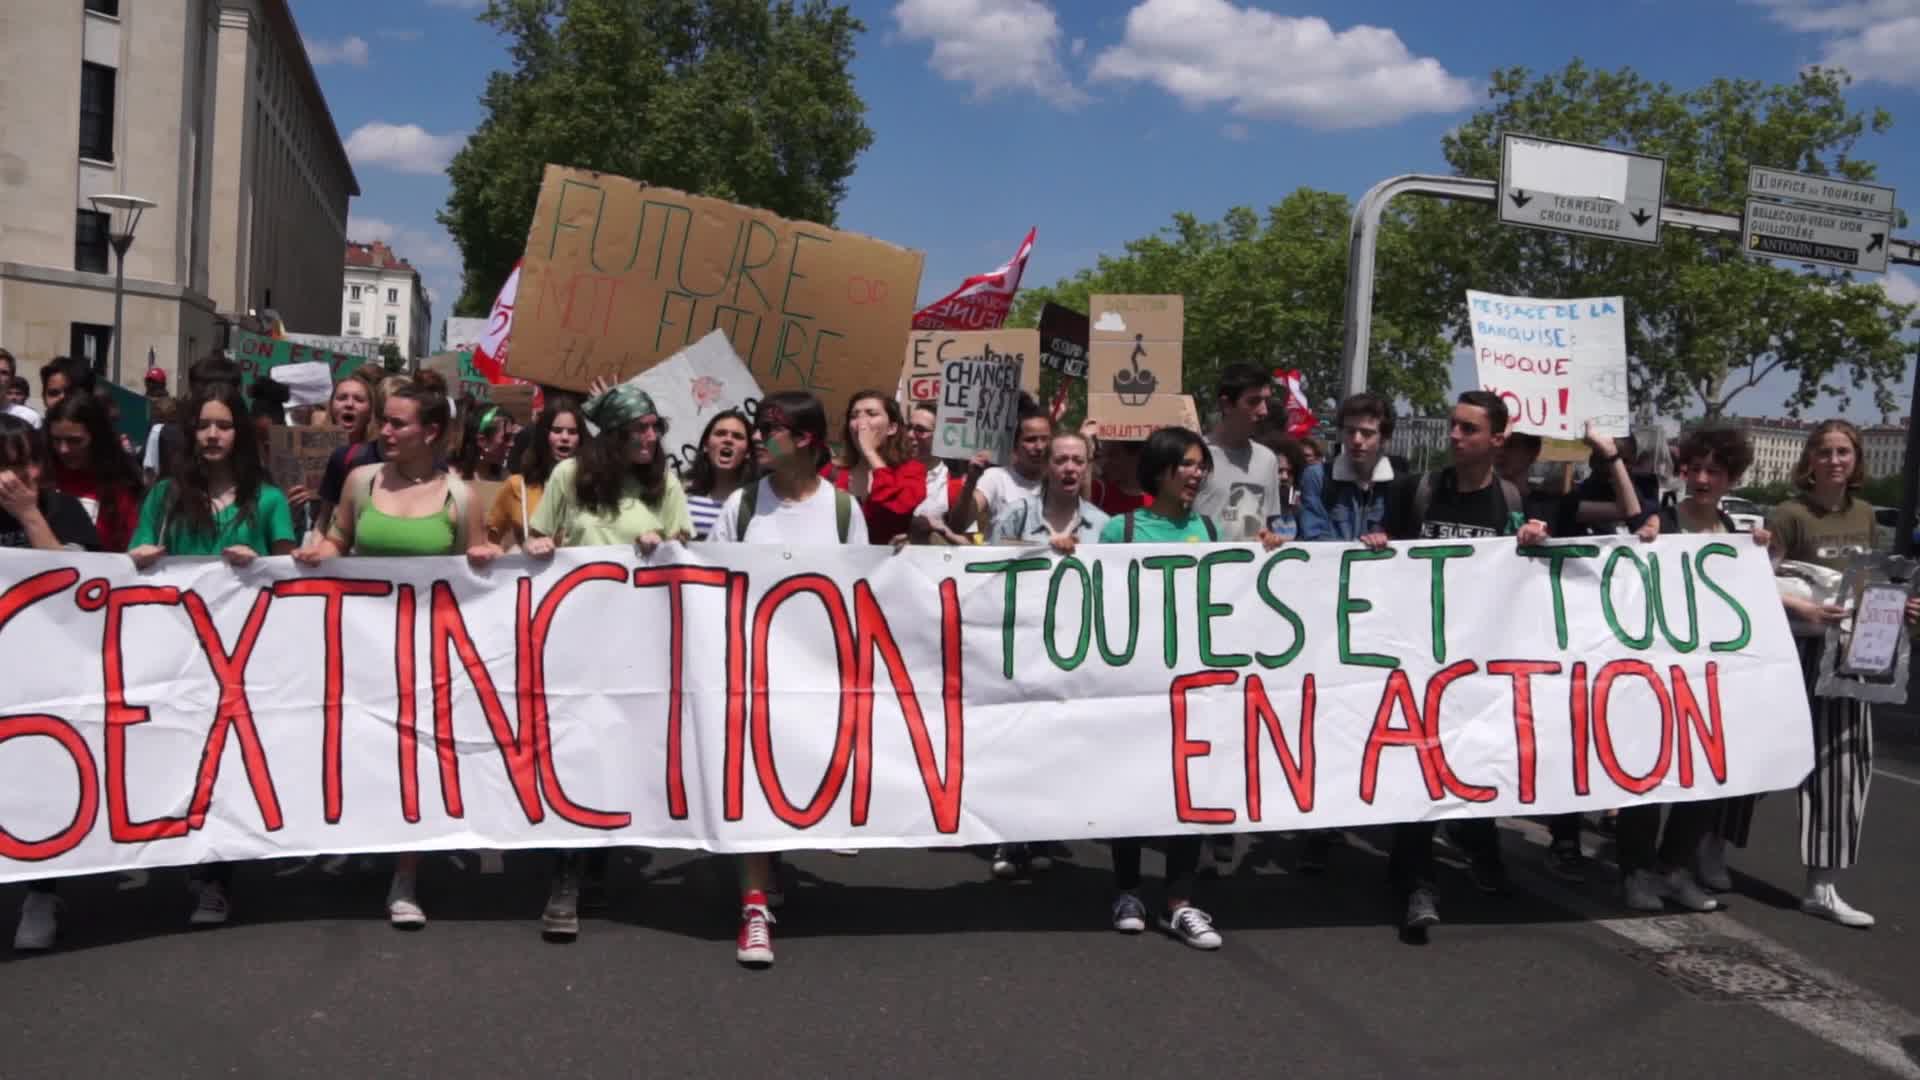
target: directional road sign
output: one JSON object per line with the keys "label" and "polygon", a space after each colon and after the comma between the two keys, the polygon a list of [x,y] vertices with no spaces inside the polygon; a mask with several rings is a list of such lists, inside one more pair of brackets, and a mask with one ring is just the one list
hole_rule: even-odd
{"label": "directional road sign", "polygon": [[1753,166],[1749,171],[1749,195],[1743,221],[1743,247],[1751,253],[1852,270],[1885,273],[1888,262],[1887,240],[1891,233],[1896,191],[1888,187]]}
{"label": "directional road sign", "polygon": [[1654,245],[1659,243],[1666,159],[1655,156],[1506,132],[1503,136],[1499,212],[1500,222],[1532,228]]}

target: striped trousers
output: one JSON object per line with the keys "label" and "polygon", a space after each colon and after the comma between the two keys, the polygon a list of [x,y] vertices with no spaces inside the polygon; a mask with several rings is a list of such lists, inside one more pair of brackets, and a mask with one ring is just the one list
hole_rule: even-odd
{"label": "striped trousers", "polygon": [[[1821,869],[1845,869],[1857,862],[1873,765],[1872,711],[1869,703],[1848,698],[1825,698],[1814,696],[1822,638],[1796,638],[1812,716],[1814,761],[1812,770],[1798,790],[1801,856],[1806,867]],[[1757,796],[1726,800],[1718,830],[1730,843],[1744,848],[1749,836]]]}

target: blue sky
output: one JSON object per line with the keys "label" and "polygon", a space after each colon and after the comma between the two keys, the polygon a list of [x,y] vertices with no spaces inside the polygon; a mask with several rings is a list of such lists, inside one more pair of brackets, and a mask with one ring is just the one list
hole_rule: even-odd
{"label": "blue sky", "polygon": [[[853,68],[876,140],[854,174],[838,225],[926,251],[923,302],[1009,257],[1030,224],[1040,227],[1026,281],[1048,284],[1166,224],[1177,210],[1213,219],[1235,204],[1265,208],[1301,185],[1356,195],[1391,174],[1445,170],[1439,137],[1483,100],[1488,72],[1511,64],[1552,71],[1576,55],[1594,67],[1631,66],[1649,78],[1692,87],[1720,75],[1786,81],[1808,62],[1840,63],[1855,74],[1854,104],[1893,111],[1896,129],[1857,148],[1911,204],[1920,187],[1920,0],[1646,0],[1550,9],[1534,0],[1345,0],[1341,4],[1271,0],[852,0],[867,28]],[[364,194],[352,204],[352,239],[386,239],[423,270],[440,320],[459,287],[459,252],[433,219],[447,192],[443,165],[481,118],[478,98],[488,71],[508,64],[501,40],[475,19],[485,0],[291,0]],[[1736,413],[1778,412],[1783,388],[1765,384],[1735,400]],[[1897,299],[1920,300],[1920,273],[1910,268],[1885,282]],[[1870,419],[1870,407],[1856,400],[1851,415]]]}

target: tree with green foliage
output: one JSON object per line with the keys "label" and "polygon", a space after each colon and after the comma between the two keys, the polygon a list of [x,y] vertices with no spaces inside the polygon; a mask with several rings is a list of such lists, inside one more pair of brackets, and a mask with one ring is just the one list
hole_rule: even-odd
{"label": "tree with green foliage", "polygon": [[811,0],[491,0],[479,18],[507,37],[513,70],[493,72],[481,99],[487,115],[448,167],[451,189],[440,219],[462,251],[465,272],[456,314],[483,315],[523,251],[546,163],[608,172],[697,194],[720,198],[831,226],[858,156],[873,140],[848,69],[863,25],[844,7]]}
{"label": "tree with green foliage", "polygon": [[380,346],[378,352],[383,365],[387,371],[396,373],[403,371],[406,367],[406,360],[398,346],[392,342],[383,342]]}
{"label": "tree with green foliage", "polygon": [[[1338,397],[1351,203],[1339,194],[1299,189],[1268,210],[1264,220],[1250,208],[1234,207],[1219,222],[1204,222],[1185,212],[1159,233],[1128,242],[1122,255],[1100,257],[1096,266],[1050,286],[1022,290],[1008,324],[1035,326],[1042,306],[1050,301],[1085,313],[1090,294],[1182,294],[1186,300],[1183,385],[1205,412],[1212,407],[1204,391],[1222,365],[1245,360],[1267,369],[1299,368],[1317,408]],[[1403,215],[1389,214],[1380,237],[1382,273],[1376,284],[1376,312],[1371,354],[1374,389],[1423,410],[1440,407],[1448,393],[1451,347],[1440,331],[1446,320],[1444,298],[1422,279],[1424,268]]]}
{"label": "tree with green foliage", "polygon": [[[1534,297],[1624,296],[1627,304],[1627,346],[1633,397],[1668,412],[1698,408],[1710,417],[1721,415],[1737,397],[1777,372],[1795,380],[1786,404],[1795,415],[1831,395],[1846,409],[1854,393],[1867,391],[1883,414],[1893,410],[1893,384],[1904,375],[1907,347],[1898,337],[1914,307],[1892,303],[1876,281],[1856,281],[1851,273],[1780,264],[1744,253],[1739,236],[1696,234],[1668,224],[1658,247],[1500,226],[1486,204],[1420,202],[1413,207],[1415,250],[1438,266],[1453,306],[1451,324],[1458,345],[1471,343],[1463,296],[1467,288]],[[1576,60],[1559,72],[1535,78],[1522,67],[1494,72],[1488,93],[1491,103],[1442,139],[1445,154],[1456,175],[1497,179],[1503,131],[1638,151],[1665,157],[1667,202],[1740,214],[1750,164],[1864,181],[1874,179],[1874,165],[1854,153],[1863,135],[1886,133],[1892,122],[1886,111],[1854,112],[1845,100],[1846,73],[1812,68],[1790,85],[1722,78],[1692,91],[1650,82],[1629,69],[1597,72]]]}

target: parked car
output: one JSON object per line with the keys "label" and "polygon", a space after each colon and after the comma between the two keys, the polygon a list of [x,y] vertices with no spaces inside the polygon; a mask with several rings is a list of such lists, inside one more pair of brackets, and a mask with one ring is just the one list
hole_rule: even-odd
{"label": "parked car", "polygon": [[1739,532],[1751,532],[1756,529],[1764,527],[1766,515],[1762,507],[1748,500],[1729,495],[1722,498],[1720,502],[1720,509],[1732,521],[1734,529]]}

